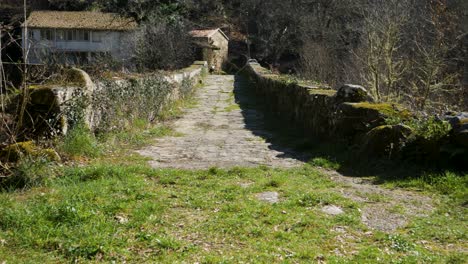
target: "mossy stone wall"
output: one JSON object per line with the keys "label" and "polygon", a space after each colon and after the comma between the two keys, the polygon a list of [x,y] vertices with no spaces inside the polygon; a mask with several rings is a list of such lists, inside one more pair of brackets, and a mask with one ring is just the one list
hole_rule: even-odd
{"label": "mossy stone wall", "polygon": [[[206,62],[196,62],[191,66],[174,73],[164,75],[154,74],[146,75],[133,78],[112,79],[93,82],[87,73],[79,69],[70,69],[65,72],[63,84],[51,85],[31,88],[31,98],[28,108],[28,123],[31,128],[30,134],[38,136],[61,134],[66,134],[69,129],[78,123],[86,125],[90,130],[95,130],[101,127],[112,127],[104,124],[105,120],[99,101],[105,98],[97,98],[103,95],[111,95],[104,90],[114,90],[114,95],[120,95],[119,100],[114,100],[116,104],[134,100],[133,96],[146,99],[148,91],[151,95],[161,95],[150,97],[158,98],[156,102],[144,102],[147,104],[139,106],[145,109],[160,109],[165,105],[184,96],[202,76],[206,69]],[[122,105],[121,111],[127,106]]]}
{"label": "mossy stone wall", "polygon": [[[356,103],[356,98],[351,98],[352,102],[348,102],[337,94],[336,90],[326,89],[320,86],[305,85],[271,73],[256,63],[250,63],[246,68],[247,75],[254,85],[253,86],[258,97],[263,99],[270,111],[283,119],[284,121],[292,123],[303,130],[307,134],[316,137],[320,137],[329,138],[343,135],[352,139],[369,131],[373,128],[385,124],[385,118],[392,116],[399,116],[405,118],[410,115],[408,112],[390,104],[378,104],[365,101]],[[362,98],[367,98],[367,95],[363,95]]]}
{"label": "mossy stone wall", "polygon": [[[250,80],[258,98],[263,99],[269,111],[297,129],[302,129],[305,134],[314,139],[324,139],[330,142],[357,146],[359,156],[366,156],[396,158],[415,161],[428,164],[449,164],[468,169],[468,126],[464,125],[465,115],[460,115],[449,119],[453,123],[451,131],[444,128],[448,123],[438,118],[425,119],[418,117],[412,112],[397,105],[386,103],[374,103],[371,97],[362,93],[366,89],[353,85],[344,86],[337,92],[331,89],[325,89],[299,83],[292,78],[273,74],[256,63],[249,63],[245,68],[245,73]],[[348,93],[354,89],[357,92],[350,97]]]}

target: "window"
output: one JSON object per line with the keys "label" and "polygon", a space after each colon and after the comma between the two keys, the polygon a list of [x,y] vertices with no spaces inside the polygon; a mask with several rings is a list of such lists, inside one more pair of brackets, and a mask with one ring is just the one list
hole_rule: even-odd
{"label": "window", "polygon": [[92,32],[92,41],[98,43],[102,42],[104,35],[104,33],[102,32]]}
{"label": "window", "polygon": [[56,37],[57,41],[65,41],[66,39],[66,31],[62,30],[57,30],[56,33]]}
{"label": "window", "polygon": [[89,41],[89,32],[87,31],[81,30],[77,30],[76,33],[76,40],[79,41]]}
{"label": "window", "polygon": [[50,29],[44,29],[42,30],[41,31],[41,39],[44,40],[54,40],[54,31]]}
{"label": "window", "polygon": [[69,31],[66,31],[66,39],[67,41],[71,41],[75,40],[75,31],[71,30],[67,30]]}

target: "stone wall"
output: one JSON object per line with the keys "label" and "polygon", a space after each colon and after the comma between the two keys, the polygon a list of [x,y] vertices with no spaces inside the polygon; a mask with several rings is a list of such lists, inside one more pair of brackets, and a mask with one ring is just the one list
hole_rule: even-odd
{"label": "stone wall", "polygon": [[[439,161],[443,163],[456,163],[463,166],[468,159],[468,138],[463,135],[463,115],[456,115],[447,118],[453,123],[458,122],[451,131],[444,131],[445,126],[450,127],[447,122],[436,119],[426,122],[428,127],[417,128],[407,125],[417,122],[418,118],[408,110],[397,105],[385,103],[376,103],[363,87],[355,85],[345,85],[336,91],[324,86],[298,81],[288,77],[272,74],[257,63],[249,63],[245,68],[245,74],[250,80],[257,96],[265,101],[266,110],[272,113],[285,122],[301,130],[311,138],[327,140],[334,143],[351,145],[357,147],[359,156],[379,156],[387,158],[411,159],[426,162]],[[465,130],[468,136],[468,126]],[[464,142],[461,138],[467,138]]]}
{"label": "stone wall", "polygon": [[347,85],[342,88],[338,92],[328,87],[315,84],[301,83],[287,77],[274,74],[270,74],[268,70],[262,67],[257,63],[251,63],[245,68],[249,78],[254,84],[255,91],[259,98],[264,98],[269,111],[302,129],[305,133],[315,137],[333,137],[337,134],[342,134],[352,138],[384,123],[384,119],[390,116],[404,116],[408,114],[404,110],[389,104],[375,104],[365,89],[359,86]]}
{"label": "stone wall", "polygon": [[[135,99],[152,99],[151,95],[158,95],[158,101],[153,102],[145,100],[146,105],[137,105],[146,113],[146,118],[150,119],[158,114],[157,112],[166,105],[180,98],[200,80],[207,66],[206,62],[196,62],[189,67],[163,76],[159,74],[139,75],[131,77],[106,79],[93,82],[87,73],[79,69],[73,69],[65,71],[62,82],[67,85],[48,85],[31,88],[31,100],[28,106],[31,133],[36,135],[56,133],[66,134],[70,127],[78,123],[83,123],[92,130],[99,130],[104,127],[112,128],[113,124],[105,124],[108,120],[108,113],[110,108],[129,102],[130,103],[122,108],[136,106]],[[130,115],[135,115],[135,109],[126,109]],[[148,94],[138,94],[139,90],[144,90]],[[122,112],[126,110],[115,108]],[[127,122],[123,117],[121,122]]]}

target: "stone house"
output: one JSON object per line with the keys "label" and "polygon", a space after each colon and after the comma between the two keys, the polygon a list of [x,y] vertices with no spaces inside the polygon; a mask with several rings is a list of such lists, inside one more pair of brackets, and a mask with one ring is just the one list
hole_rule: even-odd
{"label": "stone house", "polygon": [[194,30],[193,29],[190,33],[194,40],[193,42],[197,49],[197,59],[200,60],[207,61],[210,68],[213,66],[215,70],[220,71],[228,59],[228,49],[229,39],[220,28],[216,29]]}
{"label": "stone house", "polygon": [[[129,34],[137,27],[137,23],[131,19],[122,17],[112,13],[90,12],[35,11],[34,11],[33,11],[22,26],[23,47],[27,54],[27,62],[33,64],[38,64],[54,62],[72,64],[85,64],[91,62],[100,56],[109,56],[116,60],[125,60],[128,56],[127,48],[125,50],[125,41]],[[27,25],[27,38],[26,35],[26,29],[25,25]]]}

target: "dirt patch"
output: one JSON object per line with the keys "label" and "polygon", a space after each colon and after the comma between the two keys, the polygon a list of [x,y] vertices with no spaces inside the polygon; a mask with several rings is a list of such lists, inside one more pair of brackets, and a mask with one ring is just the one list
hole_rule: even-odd
{"label": "dirt patch", "polygon": [[409,219],[416,217],[423,217],[428,215],[433,211],[434,207],[431,198],[423,195],[412,192],[399,189],[392,190],[383,188],[374,184],[369,180],[344,176],[334,171],[320,169],[323,173],[330,176],[330,178],[336,182],[344,184],[344,187],[339,190],[345,197],[360,203],[364,205],[361,209],[362,222],[372,229],[388,232],[403,227],[407,224]]}

